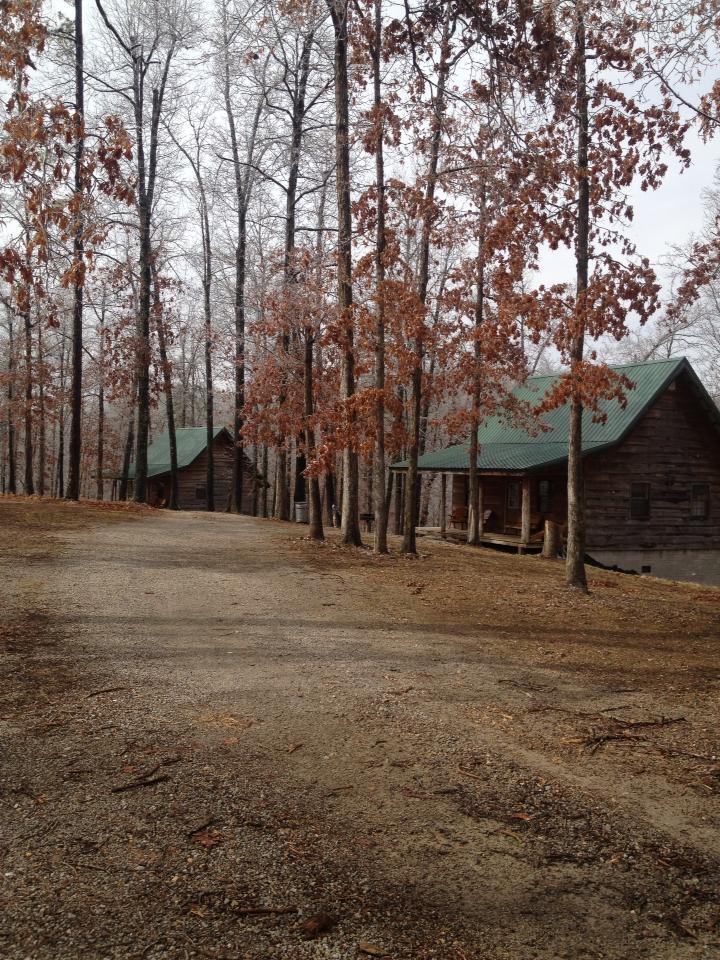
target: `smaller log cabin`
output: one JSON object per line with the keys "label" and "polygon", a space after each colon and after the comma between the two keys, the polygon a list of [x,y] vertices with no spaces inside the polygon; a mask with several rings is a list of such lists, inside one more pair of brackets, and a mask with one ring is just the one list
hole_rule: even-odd
{"label": "smaller log cabin", "polygon": [[[720,412],[685,357],[613,368],[633,382],[624,407],[615,400],[600,405],[606,420],[598,422],[589,411],[583,414],[583,446],[587,532],[587,558],[602,565],[669,578],[720,584]],[[500,418],[490,418],[479,430],[480,515],[483,542],[525,551],[542,548],[546,519],[567,529],[567,459],[569,404],[540,416],[544,429],[536,433],[508,425]],[[420,472],[442,474],[441,530],[462,537],[468,517],[468,443],[424,455],[419,460]],[[516,391],[517,397],[538,406],[555,380],[553,376],[532,377]],[[445,491],[448,476],[452,480],[449,502]]]}
{"label": "smaller log cabin", "polygon": [[[178,508],[184,510],[207,510],[207,440],[206,427],[176,428],[176,440],[178,467]],[[227,509],[231,495],[234,449],[232,434],[225,426],[214,428],[213,446],[214,464],[214,502],[217,512]],[[167,503],[170,491],[170,462],[169,435],[164,431],[148,448],[148,502],[151,506],[164,507]],[[246,457],[243,484],[243,502],[247,509],[252,502],[254,486],[262,481]],[[130,482],[134,480],[136,464],[132,464],[129,473]]]}

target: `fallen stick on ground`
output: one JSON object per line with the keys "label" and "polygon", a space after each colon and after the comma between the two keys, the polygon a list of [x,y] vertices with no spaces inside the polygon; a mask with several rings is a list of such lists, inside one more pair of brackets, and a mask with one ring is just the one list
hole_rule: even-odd
{"label": "fallen stick on ground", "polygon": [[[119,785],[111,788],[111,793],[120,793],[135,789],[154,785],[169,779],[169,776],[164,774],[157,777],[153,776],[164,764],[160,763],[144,774],[125,784]],[[177,762],[174,758],[166,762]]]}
{"label": "fallen stick on ground", "polygon": [[659,726],[665,726],[680,723],[688,723],[687,719],[681,716],[680,717],[672,718],[661,717],[655,720],[649,720],[645,721],[641,720],[627,720],[617,717],[610,717],[609,720],[625,728],[643,728]]}
{"label": "fallen stick on ground", "polygon": [[601,746],[609,742],[638,743],[638,742],[645,743],[647,738],[640,736],[636,736],[620,733],[618,734],[602,734],[580,738],[571,738],[563,741],[567,743],[578,743],[583,746],[589,748],[591,754],[595,754]]}
{"label": "fallen stick on ground", "polygon": [[458,771],[465,776],[469,777],[473,779],[481,781],[485,780],[485,778],[471,772],[467,770],[461,766],[458,766]]}
{"label": "fallen stick on ground", "polygon": [[239,915],[283,915],[298,912],[298,907],[294,905],[289,906],[271,907],[240,907],[233,910],[233,912]]}
{"label": "fallen stick on ground", "polygon": [[170,778],[167,774],[152,778],[134,781],[128,784],[116,786],[111,789],[111,793],[119,793],[150,786],[166,781]]}
{"label": "fallen stick on ground", "polygon": [[92,691],[86,695],[85,699],[89,699],[99,695],[109,693],[127,690],[128,688],[124,686],[115,686]]}

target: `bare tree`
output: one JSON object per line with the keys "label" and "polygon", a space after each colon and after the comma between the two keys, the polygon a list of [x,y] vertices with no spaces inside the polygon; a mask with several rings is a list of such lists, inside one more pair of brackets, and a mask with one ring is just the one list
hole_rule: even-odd
{"label": "bare tree", "polygon": [[194,12],[188,0],[174,0],[168,5],[148,8],[140,2],[135,9],[125,8],[111,19],[100,0],[96,0],[96,5],[106,27],[114,41],[124,69],[129,72],[131,92],[121,94],[131,105],[134,127],[134,149],[136,168],[136,199],[139,239],[138,271],[139,275],[137,326],[137,424],[134,498],[138,503],[147,501],[147,453],[150,423],[150,328],[152,285],[152,237],[158,172],[161,125],[172,64],[180,51],[192,41],[195,25]]}

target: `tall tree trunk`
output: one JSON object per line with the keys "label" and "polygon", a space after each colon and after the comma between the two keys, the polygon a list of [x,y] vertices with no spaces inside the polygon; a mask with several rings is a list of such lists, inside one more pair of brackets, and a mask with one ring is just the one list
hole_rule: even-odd
{"label": "tall tree trunk", "polygon": [[278,445],[276,449],[276,461],[277,465],[276,476],[276,485],[274,493],[274,500],[273,515],[277,520],[290,520],[290,494],[287,477],[287,452],[284,437],[278,437]]}
{"label": "tall tree trunk", "polygon": [[38,494],[44,497],[46,490],[46,464],[47,458],[46,425],[45,394],[44,383],[45,376],[44,363],[44,350],[42,334],[42,326],[38,322],[38,472]]}
{"label": "tall tree trunk", "polygon": [[74,187],[76,200],[78,204],[73,240],[74,282],[73,287],[73,320],[71,370],[71,410],[68,483],[66,495],[69,500],[79,500],[82,439],[82,362],[84,259],[83,216],[80,202],[84,189],[82,169],[84,148],[84,80],[83,71],[84,61],[82,0],[75,0],[75,35],[74,39],[75,57],[75,114],[77,126],[74,156]]}
{"label": "tall tree trunk", "polygon": [[17,494],[16,430],[14,417],[15,363],[15,350],[12,311],[8,307],[8,366],[7,399],[8,468],[7,485],[7,491],[11,494]]}
{"label": "tall tree trunk", "polygon": [[246,219],[244,210],[238,218],[238,243],[236,249],[235,316],[235,401],[234,424],[234,451],[232,493],[233,512],[241,513],[243,505],[244,473],[244,455],[242,431],[245,384],[245,315],[244,296],[246,273]]}
{"label": "tall tree trunk", "polygon": [[[286,191],[285,234],[283,268],[285,285],[293,283],[295,275],[293,261],[296,243],[296,213],[298,184],[306,108],[306,95],[312,46],[314,41],[314,31],[310,31],[304,38],[294,86],[291,95],[292,105],[290,158]],[[290,517],[290,493],[287,478],[287,437],[278,436],[278,452],[283,467],[278,473],[279,484],[276,501],[276,518],[287,521]],[[287,357],[291,339],[286,330],[278,335],[277,343],[281,356]],[[281,411],[287,400],[284,376],[278,399],[278,404]],[[296,476],[301,472],[296,463]]]}
{"label": "tall tree trunk", "polygon": [[478,547],[481,542],[481,534],[479,484],[479,477],[477,465],[478,455],[478,433],[480,422],[480,395],[481,391],[480,368],[482,357],[482,348],[480,336],[484,318],[485,284],[484,240],[484,212],[485,199],[483,191],[481,205],[481,225],[478,243],[477,270],[477,286],[475,307],[473,352],[474,356],[474,369],[472,389],[472,413],[470,427],[469,450],[469,485],[468,535],[467,544]]}
{"label": "tall tree trunk", "polygon": [[[231,499],[231,509],[238,513],[242,512],[244,481],[244,457],[242,432],[245,395],[245,303],[247,224],[247,213],[251,195],[252,179],[249,165],[244,175],[240,158],[239,145],[231,96],[230,67],[230,31],[227,15],[227,4],[222,3],[223,58],[223,96],[230,137],[237,209],[237,240],[235,252],[235,287],[234,310],[235,332],[235,407],[233,423],[234,454]],[[264,102],[264,95],[258,99],[250,132],[247,159],[252,162],[256,135]]]}
{"label": "tall tree trunk", "polygon": [[375,412],[374,497],[373,508],[375,520],[374,552],[378,554],[388,553],[387,535],[388,515],[386,495],[385,410],[385,263],[386,241],[385,218],[386,194],[384,164],[384,122],[380,120],[383,108],[381,63],[383,37],[382,28],[382,0],[375,0],[374,11],[374,33],[372,51],[374,107],[376,112],[377,134],[375,148],[375,160],[377,203],[375,258],[376,292],[375,365],[375,387],[376,393]]}
{"label": "tall tree trunk", "polygon": [[137,419],[134,490],[134,501],[141,503],[147,502],[148,461],[147,456],[150,422],[150,351],[151,273],[152,248],[151,243],[151,207],[147,189],[143,131],[142,83],[140,63],[136,63],[135,94],[136,150],[138,171],[137,198],[140,236],[138,309],[136,322],[137,408]]}
{"label": "tall tree trunk", "polygon": [[337,248],[338,270],[338,306],[344,331],[341,361],[341,400],[344,405],[347,424],[345,443],[343,450],[343,489],[341,523],[341,543],[349,545],[361,546],[358,492],[359,485],[358,458],[355,446],[356,417],[349,404],[355,392],[354,326],[352,278],[352,222],[350,188],[348,56],[348,0],[328,0],[334,28],[334,77],[336,116],[335,121],[336,147],[336,181],[338,216],[338,237]]}
{"label": "tall tree trunk", "polygon": [[582,376],[589,255],[590,206],[588,168],[589,129],[585,29],[582,8],[578,6],[576,37],[576,103],[578,123],[577,140],[577,200],[578,206],[576,248],[576,306],[570,350],[572,389],[570,408],[568,463],[568,524],[566,570],[566,582],[572,587],[587,593],[587,583],[584,562],[586,529],[585,514],[584,474],[582,456],[582,403],[577,386],[578,378]]}
{"label": "tall tree trunk", "polygon": [[168,504],[168,508],[172,510],[178,510],[178,475],[177,444],[172,387],[172,377],[171,366],[167,352],[162,302],[157,271],[153,263],[152,273],[153,287],[153,310],[156,326],[166,408],[166,414],[170,459],[170,494]]}
{"label": "tall tree trunk", "polygon": [[259,492],[257,479],[258,475],[258,447],[257,443],[253,443],[252,470],[252,477],[253,481],[252,486],[252,491],[251,514],[255,518],[258,514],[258,496]]}
{"label": "tall tree trunk", "polygon": [[64,498],[65,464],[64,454],[65,450],[65,338],[62,336],[60,344],[59,371],[59,386],[60,402],[58,414],[58,430],[56,476],[56,495],[60,498]]}
{"label": "tall tree trunk", "polygon": [[104,384],[101,372],[101,378],[99,386],[98,405],[98,419],[97,442],[96,467],[96,496],[98,500],[104,500],[104,421],[105,417],[104,400]]}
{"label": "tall tree trunk", "polygon": [[[313,383],[314,339],[311,329],[306,329],[304,340],[304,398],[305,436],[306,458],[310,457],[316,446],[315,433],[312,420],[314,412]],[[309,534],[310,538],[318,540],[324,539],[319,476],[313,473],[307,480],[307,486],[309,490],[309,521],[310,525]]]}
{"label": "tall tree trunk", "polygon": [[[404,492],[406,480],[406,473],[396,473],[394,481],[394,535],[402,535],[404,530]],[[405,404],[405,389],[400,385],[397,389],[398,409],[395,419],[395,428],[399,435],[402,431],[404,418],[403,412]],[[395,459],[396,463],[406,458],[406,450],[402,449]]]}
{"label": "tall tree trunk", "polygon": [[33,454],[32,413],[33,385],[32,351],[31,323],[29,306],[23,309],[25,345],[25,393],[24,416],[24,491],[26,495],[33,495],[35,491],[33,475]]}
{"label": "tall tree trunk", "polygon": [[107,298],[104,286],[102,292],[99,332],[99,354],[98,371],[99,381],[98,404],[98,421],[96,455],[96,496],[98,500],[104,500],[104,452],[105,408],[105,319]]}
{"label": "tall tree trunk", "polygon": [[203,194],[202,202],[203,244],[204,253],[203,274],[203,297],[205,328],[204,358],[205,363],[206,399],[206,427],[207,461],[206,475],[207,511],[215,511],[214,452],[213,446],[214,432],[214,405],[212,359],[212,325],[211,302],[212,264],[211,243],[207,205]]}
{"label": "tall tree trunk", "polygon": [[[147,142],[145,131],[145,82],[150,62],[141,44],[125,48],[133,63],[133,88],[132,97],[135,128],[135,152],[137,167],[137,181],[136,194],[139,234],[139,282],[136,325],[137,428],[135,466],[134,500],[143,504],[147,501],[148,483],[148,465],[147,456],[150,427],[150,327],[153,255],[152,246],[152,221],[158,161],[159,132],[167,81],[178,38],[171,31],[167,47],[162,54],[160,76],[151,93],[151,109]],[[108,22],[101,4],[96,0],[96,4],[104,20]],[[148,55],[156,60],[156,52]]]}
{"label": "tall tree trunk", "polygon": [[261,450],[261,482],[262,484],[260,492],[260,515],[264,518],[268,518],[268,482],[267,478],[268,466],[268,447],[263,442]]}
{"label": "tall tree trunk", "polygon": [[125,447],[124,448],[123,461],[118,494],[118,499],[124,501],[128,499],[129,472],[135,442],[134,426],[136,414],[135,409],[137,394],[137,378],[133,383],[131,401]]}
{"label": "tall tree trunk", "polygon": [[[434,203],[437,184],[443,120],[445,111],[445,93],[448,70],[448,52],[450,17],[450,4],[446,10],[437,86],[433,107],[433,130],[424,198],[424,211],[422,216],[417,291],[421,304],[426,305],[428,291],[432,226],[434,218]],[[410,414],[410,442],[408,452],[408,467],[405,479],[405,488],[403,552],[416,553],[416,527],[418,507],[418,461],[420,441],[423,383],[424,336],[420,334],[414,341],[415,364],[411,379]]]}
{"label": "tall tree trunk", "polygon": [[187,427],[187,403],[188,381],[188,365],[186,353],[186,348],[185,337],[183,337],[181,345],[182,382],[181,406],[180,417],[180,425],[183,429]]}

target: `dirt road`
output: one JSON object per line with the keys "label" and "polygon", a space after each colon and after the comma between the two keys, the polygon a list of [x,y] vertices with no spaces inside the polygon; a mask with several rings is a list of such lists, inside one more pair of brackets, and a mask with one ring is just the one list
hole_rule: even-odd
{"label": "dirt road", "polygon": [[[715,958],[720,950],[720,748],[718,744],[718,618],[711,592],[684,593],[665,615],[668,651],[648,640],[611,574],[607,600],[590,601],[587,625],[563,636],[561,595],[544,595],[560,624],[553,638],[546,618],[535,633],[521,574],[539,569],[535,558],[502,558],[517,580],[518,630],[486,622],[493,602],[481,554],[437,544],[425,560],[372,561],[363,554],[296,542],[297,527],[223,515],[156,513],[8,541],[0,589],[6,615],[6,671],[0,715],[2,778],[0,955],[5,958],[214,958],[218,960],[327,960],[385,956],[400,960],[555,960],[559,958]],[[303,922],[319,913],[329,928],[306,940]],[[601,623],[612,616],[619,627],[604,636]],[[439,583],[458,584],[439,599]]]}

